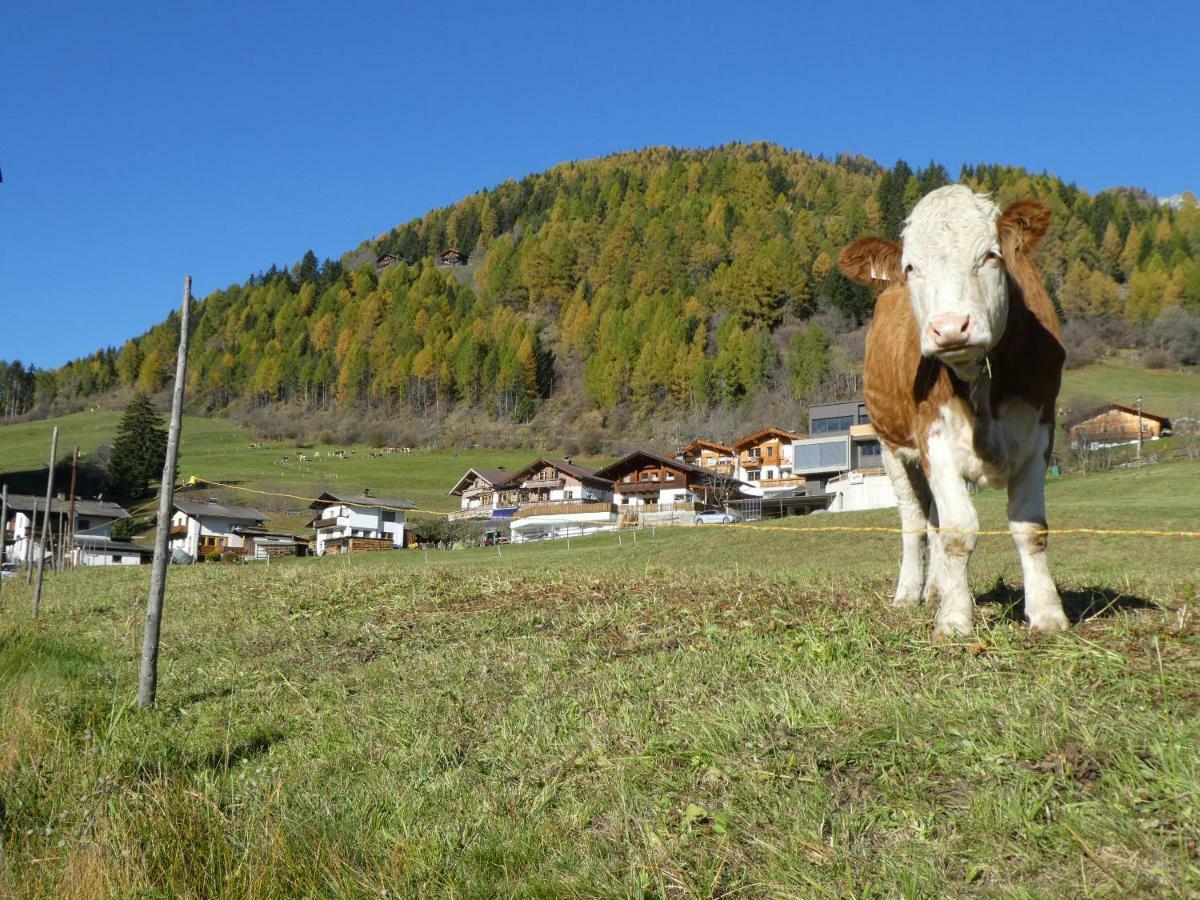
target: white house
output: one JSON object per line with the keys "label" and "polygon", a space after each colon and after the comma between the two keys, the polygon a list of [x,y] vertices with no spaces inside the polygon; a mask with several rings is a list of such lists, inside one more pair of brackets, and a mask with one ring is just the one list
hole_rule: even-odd
{"label": "white house", "polygon": [[514,474],[505,487],[518,491],[519,504],[512,517],[510,532],[514,542],[542,539],[610,527],[613,521],[612,504],[613,483],[609,480],[599,477],[592,470],[573,464],[570,459],[558,460],[540,458]]}
{"label": "white house", "polygon": [[265,514],[253,508],[223,505],[212,500],[202,501],[175,499],[170,530],[170,549],[182,551],[196,560],[210,553],[222,553],[227,551],[246,552],[247,537],[262,533]]}
{"label": "white house", "polygon": [[519,504],[519,492],[513,481],[514,472],[501,468],[473,468],[468,470],[450,491],[448,495],[460,497],[460,511],[454,518],[485,519],[493,517],[498,511],[511,513]]}
{"label": "white house", "polygon": [[337,553],[401,548],[405,546],[406,510],[416,509],[415,504],[405,499],[377,497],[365,490],[361,495],[326,491],[309,506],[318,512],[309,524],[316,532],[316,554]]}
{"label": "white house", "polygon": [[[60,497],[50,499],[50,533],[48,551],[53,553],[57,549],[64,533],[70,535],[69,544],[81,549],[85,544],[98,550],[97,554],[79,554],[75,564],[83,565],[100,564],[89,560],[105,555],[100,547],[112,543],[112,524],[119,519],[128,518],[129,514],[118,504],[105,501],[77,499],[74,504],[74,525],[67,521],[73,511],[70,501]],[[3,524],[5,535],[5,560],[22,563],[31,558],[36,559],[46,505],[45,498],[31,495],[10,494],[8,498],[8,520]],[[106,564],[111,564],[112,553],[108,553]]]}
{"label": "white house", "polygon": [[75,565],[88,566],[141,565],[152,561],[154,550],[153,546],[109,539],[98,539],[85,537],[76,537]]}

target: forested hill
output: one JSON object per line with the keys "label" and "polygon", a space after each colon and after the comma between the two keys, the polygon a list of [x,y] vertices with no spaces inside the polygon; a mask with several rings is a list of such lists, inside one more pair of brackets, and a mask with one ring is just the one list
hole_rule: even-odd
{"label": "forested hill", "polygon": [[[902,162],[888,170],[860,156],[823,160],[767,144],[733,145],[707,150],[656,148],[568,164],[478,193],[402,226],[323,265],[310,253],[290,270],[272,269],[197,302],[189,372],[190,401],[214,409],[233,403],[305,402],[327,406],[428,410],[473,405],[502,420],[527,420],[545,398],[568,392],[601,412],[621,405],[635,415],[732,403],[793,378],[798,389],[811,388],[825,338],[800,325],[818,311],[860,321],[870,313],[871,296],[838,275],[834,262],[840,246],[864,231],[896,236],[904,216],[922,194],[952,179],[937,163],[915,171]],[[1092,196],[1054,176],[1001,166],[964,167],[958,178],[1002,203],[1039,196],[1057,213],[1038,260],[1051,292],[1067,317],[1114,317],[1149,323],[1167,306],[1200,309],[1200,210],[1190,196],[1178,208],[1159,204],[1141,191],[1118,189]],[[32,401],[49,409],[123,384],[153,393],[170,378],[178,322],[172,317],[142,336],[36,377]],[[470,256],[468,267],[437,268],[434,258],[450,247]],[[373,263],[386,252],[404,260],[378,274]]]}

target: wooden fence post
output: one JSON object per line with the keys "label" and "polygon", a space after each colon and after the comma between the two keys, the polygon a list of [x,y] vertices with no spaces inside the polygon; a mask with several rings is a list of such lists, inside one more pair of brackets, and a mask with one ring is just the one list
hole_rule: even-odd
{"label": "wooden fence post", "polygon": [[[7,502],[8,490],[6,482],[0,489],[0,570],[2,570],[6,551],[7,525]],[[2,593],[4,577],[0,571],[0,593]]]}
{"label": "wooden fence post", "polygon": [[138,706],[144,709],[154,706],[156,697],[158,660],[162,610],[169,552],[168,543],[180,433],[187,358],[191,279],[189,274],[184,281],[179,346],[166,453],[160,485],[154,552],[139,675]]}
{"label": "wooden fence post", "polygon": [[34,619],[39,615],[45,560],[45,552],[49,534],[51,507],[58,429],[56,425],[52,431],[49,467],[46,494],[46,501],[41,532],[41,543],[37,567],[32,612]]}

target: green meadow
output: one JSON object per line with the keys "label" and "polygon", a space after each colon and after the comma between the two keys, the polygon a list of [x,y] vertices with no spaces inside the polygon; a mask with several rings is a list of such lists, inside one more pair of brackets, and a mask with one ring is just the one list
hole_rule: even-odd
{"label": "green meadow", "polygon": [[[1067,635],[1032,641],[1020,620],[1020,567],[1007,537],[984,537],[971,569],[978,604],[976,636],[952,645],[932,643],[932,611],[887,608],[899,551],[895,535],[811,530],[894,524],[891,512],[791,519],[766,527],[678,527],[491,549],[388,553],[254,565],[210,564],[170,570],[157,710],[139,713],[133,702],[148,570],[84,570],[48,578],[41,619],[31,622],[25,584],[5,583],[0,609],[0,890],[8,895],[251,897],[382,896],[524,897],[1185,896],[1200,892],[1200,629],[1197,618],[1200,538],[1063,534],[1050,538],[1051,563],[1075,626]],[[1200,462],[1169,463],[1052,480],[1047,487],[1052,528],[1199,529]],[[978,495],[984,529],[1003,528],[1003,496]]]}

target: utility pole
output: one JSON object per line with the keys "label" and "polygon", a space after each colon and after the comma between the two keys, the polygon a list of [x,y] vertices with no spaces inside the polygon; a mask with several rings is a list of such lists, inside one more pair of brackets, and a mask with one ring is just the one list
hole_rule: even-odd
{"label": "utility pole", "polygon": [[1138,395],[1136,399],[1136,405],[1138,418],[1137,433],[1137,459],[1140,460],[1142,455],[1142,396]]}
{"label": "utility pole", "polygon": [[56,425],[52,430],[52,434],[46,494],[46,503],[42,521],[41,538],[35,583],[32,614],[35,619],[39,613],[44,571],[46,546],[50,531],[50,517],[52,505],[52,497],[58,430]]}
{"label": "utility pole", "polygon": [[156,697],[159,644],[168,557],[168,542],[180,433],[188,347],[191,276],[187,275],[184,280],[180,335],[167,447],[160,486],[154,552],[139,675],[138,706],[144,709],[154,706]]}
{"label": "utility pole", "polygon": [[[4,562],[6,550],[7,528],[7,502],[8,490],[6,482],[0,489],[0,570],[2,570]],[[1,594],[4,580],[2,571],[0,571],[0,592]]]}
{"label": "utility pole", "polygon": [[[70,537],[70,543],[73,549],[74,542],[73,537],[75,533],[75,510],[76,498],[77,466],[80,447],[76,446],[73,451],[70,487],[68,498],[69,502],[69,506],[67,526],[67,532]],[[64,569],[65,567],[66,557],[65,542],[64,545]]]}
{"label": "utility pole", "polygon": [[38,508],[38,501],[36,496],[33,501],[33,508],[30,521],[25,538],[25,559],[26,585],[32,585],[33,561],[33,538],[36,525]]}

